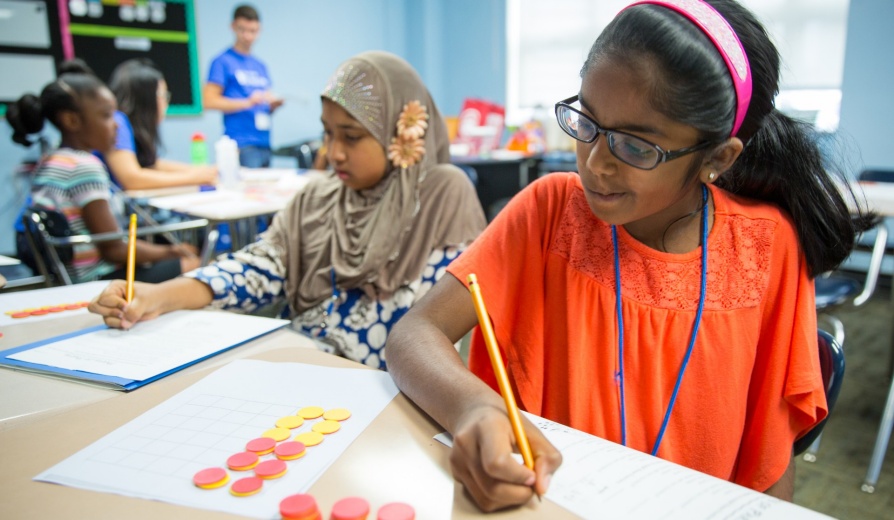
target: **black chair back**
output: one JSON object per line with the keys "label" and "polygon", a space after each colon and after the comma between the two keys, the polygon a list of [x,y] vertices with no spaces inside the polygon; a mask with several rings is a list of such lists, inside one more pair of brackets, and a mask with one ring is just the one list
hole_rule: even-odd
{"label": "black chair back", "polygon": [[869,182],[894,182],[894,170],[868,169],[861,172],[858,177],[858,180]]}
{"label": "black chair back", "polygon": [[65,268],[73,259],[73,250],[71,246],[65,246],[55,247],[46,241],[46,236],[64,238],[72,236],[72,232],[67,220],[62,212],[36,207],[29,207],[23,212],[22,220],[25,230],[24,235],[27,246],[31,252],[38,271],[50,283],[69,285],[72,281]]}
{"label": "black chair back", "polygon": [[[60,238],[66,238],[72,236],[72,231],[66,218],[61,211],[45,209],[37,207],[31,207],[26,212],[26,216],[29,214],[36,215],[45,230],[50,236]],[[73,257],[73,249],[69,246],[67,247],[58,247],[56,250],[60,260],[64,263],[69,263]],[[32,218],[27,220],[26,225],[31,225],[36,232],[37,223]],[[45,243],[43,248],[48,247]],[[32,253],[39,254],[37,251]]]}
{"label": "black chair back", "polygon": [[796,456],[805,452],[820,435],[828,419],[831,415],[839,394],[845,371],[845,361],[843,349],[830,334],[822,330],[818,330],[818,350],[821,369],[827,403],[828,413],[825,419],[816,425],[803,436],[795,441],[793,451]]}

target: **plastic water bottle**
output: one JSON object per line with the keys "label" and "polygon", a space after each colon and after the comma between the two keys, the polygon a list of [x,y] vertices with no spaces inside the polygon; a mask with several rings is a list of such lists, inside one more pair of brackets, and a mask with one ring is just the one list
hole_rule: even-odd
{"label": "plastic water bottle", "polygon": [[191,162],[194,165],[204,165],[208,164],[208,149],[204,134],[200,132],[197,132],[192,135],[191,140],[190,152]]}
{"label": "plastic water bottle", "polygon": [[215,146],[216,162],[221,183],[224,188],[234,188],[238,182],[239,178],[239,153],[237,143],[232,139],[225,135],[216,142]]}

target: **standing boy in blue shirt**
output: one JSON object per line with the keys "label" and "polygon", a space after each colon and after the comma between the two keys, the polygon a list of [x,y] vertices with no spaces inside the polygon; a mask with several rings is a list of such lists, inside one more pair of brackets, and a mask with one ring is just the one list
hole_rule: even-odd
{"label": "standing boy in blue shirt", "polygon": [[257,10],[250,5],[240,5],[235,9],[231,26],[236,38],[234,45],[219,55],[212,61],[207,82],[203,91],[203,104],[206,109],[221,110],[224,114],[225,134],[237,142],[240,152],[240,164],[247,167],[268,167],[271,159],[270,134],[272,112],[282,105],[283,100],[270,92],[271,81],[265,64],[250,54],[252,46],[260,31],[260,22]]}

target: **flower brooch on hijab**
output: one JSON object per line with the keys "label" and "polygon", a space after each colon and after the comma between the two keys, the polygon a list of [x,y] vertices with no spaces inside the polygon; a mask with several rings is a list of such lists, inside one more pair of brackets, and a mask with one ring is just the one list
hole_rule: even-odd
{"label": "flower brooch on hijab", "polygon": [[423,137],[428,126],[428,116],[426,107],[418,101],[409,101],[403,108],[397,122],[397,135],[392,139],[388,149],[388,157],[392,162],[394,166],[405,168],[417,164],[425,154],[425,147]]}

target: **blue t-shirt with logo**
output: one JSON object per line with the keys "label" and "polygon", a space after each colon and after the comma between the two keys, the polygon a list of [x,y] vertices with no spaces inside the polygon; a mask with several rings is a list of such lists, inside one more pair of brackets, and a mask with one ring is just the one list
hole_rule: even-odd
{"label": "blue t-shirt with logo", "polygon": [[[238,99],[246,99],[255,91],[265,91],[270,89],[271,81],[265,65],[254,56],[241,54],[230,48],[215,58],[210,67],[208,82],[221,85],[223,97]],[[269,104],[263,103],[243,111],[224,114],[225,134],[235,140],[240,148],[251,145],[265,147],[270,147],[270,109]]]}

